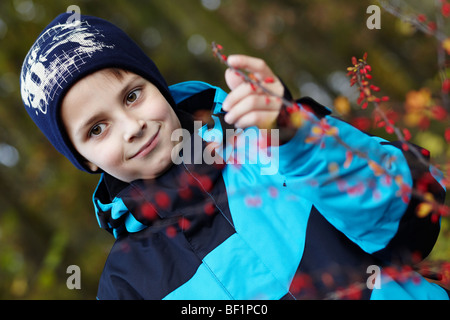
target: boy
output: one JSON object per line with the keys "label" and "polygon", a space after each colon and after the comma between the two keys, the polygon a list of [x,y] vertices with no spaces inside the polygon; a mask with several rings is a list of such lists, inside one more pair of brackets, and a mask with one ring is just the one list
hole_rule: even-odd
{"label": "boy", "polygon": [[[93,199],[99,225],[117,237],[100,278],[98,299],[295,299],[299,298],[412,299],[448,299],[448,292],[409,269],[407,276],[395,277],[392,272],[394,263],[407,264],[431,252],[440,227],[429,218],[417,218],[414,207],[420,202],[410,192],[419,176],[430,175],[429,187],[437,199],[443,200],[444,190],[423,165],[414,164],[413,159],[389,142],[365,134],[349,125],[329,116],[329,110],[308,98],[298,100],[311,119],[294,132],[280,126],[281,145],[273,144],[266,156],[276,155],[277,172],[262,175],[264,154],[256,163],[248,161],[252,156],[245,148],[245,139],[258,144],[260,136],[246,135],[248,131],[278,121],[282,104],[275,98],[268,99],[229,70],[225,76],[231,91],[229,95],[217,87],[195,81],[168,86],[154,64],[126,34],[110,23],[94,17],[82,16],[80,21],[67,24],[68,14],[62,14],[47,26],[30,50],[22,67],[21,94],[28,113],[55,147],[80,170],[102,174]],[[304,142],[321,118],[339,130],[339,135],[350,147],[367,153],[371,160],[383,165],[388,174],[377,174],[367,164],[367,160],[357,157],[338,172],[344,181],[329,173],[330,163],[345,163],[345,148],[326,134],[315,136],[317,144]],[[275,93],[289,97],[289,93],[262,60],[238,55],[229,57],[228,63],[234,67],[247,69],[262,79],[274,78],[267,86]],[[212,109],[208,124],[196,128],[193,113]],[[192,138],[181,143],[172,136],[178,130],[187,130]],[[243,129],[235,136],[233,145],[224,139],[225,131],[235,128]],[[207,163],[201,159],[207,150],[224,163]],[[389,178],[402,176],[402,189]],[[200,135],[201,153],[195,151],[195,143]],[[178,156],[183,160],[176,164],[172,160]]]}

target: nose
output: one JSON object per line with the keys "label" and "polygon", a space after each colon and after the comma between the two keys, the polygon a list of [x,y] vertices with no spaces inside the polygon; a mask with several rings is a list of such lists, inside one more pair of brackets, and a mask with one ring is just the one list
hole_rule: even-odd
{"label": "nose", "polygon": [[147,127],[146,123],[144,120],[138,119],[131,117],[126,117],[124,118],[123,127],[123,137],[125,142],[132,142],[136,139],[142,137]]}

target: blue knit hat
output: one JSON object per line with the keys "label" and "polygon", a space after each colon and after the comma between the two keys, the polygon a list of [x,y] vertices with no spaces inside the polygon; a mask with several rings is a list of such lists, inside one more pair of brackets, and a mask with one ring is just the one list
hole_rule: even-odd
{"label": "blue knit hat", "polygon": [[99,18],[81,15],[79,20],[70,20],[72,13],[64,13],[55,18],[43,31],[32,46],[24,61],[20,78],[22,99],[30,116],[54,147],[71,161],[80,170],[91,172],[87,167],[83,158],[74,148],[67,135],[60,116],[60,108],[64,95],[75,82],[87,75],[105,68],[119,68],[133,72],[145,78],[155,85],[173,108],[175,103],[164,79],[151,59],[120,29],[111,23]]}

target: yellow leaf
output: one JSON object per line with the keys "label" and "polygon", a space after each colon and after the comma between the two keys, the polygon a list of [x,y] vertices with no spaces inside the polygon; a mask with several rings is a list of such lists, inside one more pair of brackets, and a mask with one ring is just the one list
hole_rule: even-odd
{"label": "yellow leaf", "polygon": [[313,143],[317,141],[319,139],[316,137],[309,137],[305,139],[305,143]]}
{"label": "yellow leaf", "polygon": [[422,113],[420,112],[409,112],[404,116],[404,120],[405,124],[409,127],[416,127],[419,123],[422,118]]}
{"label": "yellow leaf", "polygon": [[403,182],[403,177],[401,175],[397,175],[395,178],[395,180],[396,184],[400,186]]}
{"label": "yellow leaf", "polygon": [[435,201],[434,200],[434,197],[432,193],[428,192],[424,194],[423,197],[426,201],[431,202]]}
{"label": "yellow leaf", "polygon": [[328,166],[328,170],[330,174],[331,174],[335,173],[339,171],[339,165],[335,162],[331,162]]}
{"label": "yellow leaf", "polygon": [[301,112],[295,112],[290,116],[292,124],[296,128],[300,128],[303,124],[303,118],[302,114],[299,113]]}
{"label": "yellow leaf", "polygon": [[444,139],[444,138],[430,131],[431,132],[428,131],[424,132],[419,132],[415,138],[415,143],[425,148],[435,157],[439,156],[445,152],[445,147],[446,149],[447,144]]}
{"label": "yellow leaf", "polygon": [[449,37],[445,39],[442,43],[443,48],[446,50],[447,54],[449,54],[450,56],[450,37]]}
{"label": "yellow leaf", "polygon": [[405,104],[405,108],[408,113],[411,112],[423,112],[424,109],[432,103],[431,94],[431,90],[427,88],[423,88],[418,91],[410,90],[406,95]]}
{"label": "yellow leaf", "polygon": [[334,101],[334,105],[337,112],[342,115],[347,115],[350,111],[351,109],[350,104],[348,98],[347,98],[343,96],[338,96]]}
{"label": "yellow leaf", "polygon": [[337,128],[336,127],[332,127],[328,130],[327,130],[326,134],[330,136],[334,136],[338,135],[338,131],[339,132]]}
{"label": "yellow leaf", "polygon": [[368,163],[369,166],[375,175],[375,176],[379,176],[383,174],[385,172],[381,166],[375,162],[371,160]]}
{"label": "yellow leaf", "polygon": [[322,128],[318,127],[319,126],[314,126],[311,130],[311,132],[315,135],[320,136],[318,135],[322,135],[323,131]]}
{"label": "yellow leaf", "polygon": [[433,209],[433,205],[427,202],[422,202],[417,206],[416,211],[418,217],[423,218],[429,215]]}

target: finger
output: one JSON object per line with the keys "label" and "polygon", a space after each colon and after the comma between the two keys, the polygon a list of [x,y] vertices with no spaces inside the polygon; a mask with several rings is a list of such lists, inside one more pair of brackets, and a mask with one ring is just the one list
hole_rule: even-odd
{"label": "finger", "polygon": [[244,82],[244,79],[234,71],[230,69],[227,69],[225,73],[225,79],[227,84],[231,91],[232,90],[233,90],[238,87],[238,86]]}
{"label": "finger", "polygon": [[[238,69],[243,69],[249,72],[254,76],[260,81],[260,85],[269,90],[276,95],[283,96],[284,87],[279,78],[275,76],[271,69],[269,68],[264,60],[258,58],[241,55],[230,55],[227,60],[230,67]],[[227,83],[231,90],[235,89],[242,84],[245,80],[240,76],[235,73],[230,69],[226,74]],[[266,80],[270,79],[270,81]]]}
{"label": "finger", "polygon": [[249,83],[243,82],[242,83],[229,93],[226,98],[223,102],[222,108],[226,111],[230,111],[236,105],[241,101],[251,95],[255,94],[254,87],[252,87]]}
{"label": "finger", "polygon": [[235,55],[230,55],[227,61],[230,66],[239,69],[243,69],[261,76],[261,81],[264,77],[273,76],[271,69],[267,65],[263,59],[242,55],[237,54]]}
{"label": "finger", "polygon": [[267,129],[272,128],[278,113],[275,111],[271,111],[265,110],[263,111],[259,110],[255,110],[245,114],[237,120],[234,124],[236,128],[241,128],[243,129],[255,126],[261,129]]}
{"label": "finger", "polygon": [[[227,123],[232,124],[236,124],[237,121],[244,116],[249,113],[256,112],[266,112],[266,111],[275,113],[275,118],[278,114],[281,106],[281,104],[274,99],[264,95],[250,95],[243,99],[238,103],[226,114],[224,119]],[[269,122],[273,120],[275,119],[270,119],[269,118]]]}
{"label": "finger", "polygon": [[236,104],[228,111],[224,118],[225,121],[230,124],[234,124],[237,120],[245,114],[251,112],[254,108],[255,110],[254,104],[258,102],[256,101],[258,100],[256,96],[247,96]]}

